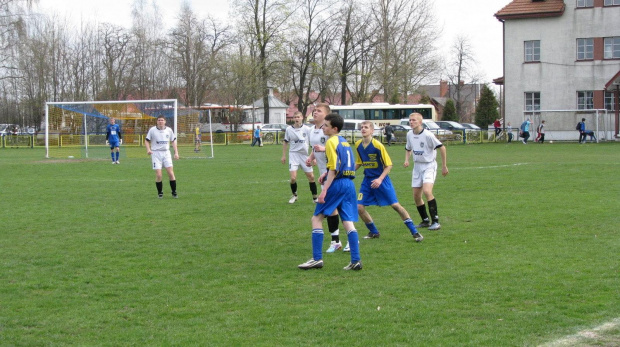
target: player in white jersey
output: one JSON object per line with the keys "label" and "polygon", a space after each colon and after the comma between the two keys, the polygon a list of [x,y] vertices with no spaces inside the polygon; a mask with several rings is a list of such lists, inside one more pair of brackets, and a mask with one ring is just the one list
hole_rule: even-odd
{"label": "player in white jersey", "polygon": [[[311,166],[315,162],[319,169],[319,177],[328,172],[327,167],[327,159],[325,151],[325,146],[326,142],[330,137],[323,132],[326,116],[332,112],[328,104],[322,103],[316,105],[313,112],[314,126],[310,128],[310,145],[312,149],[312,152],[306,161],[306,166]],[[339,218],[337,214],[327,217],[328,230],[331,234],[331,242],[330,247],[325,251],[328,253],[332,253],[339,249],[342,249],[342,245],[339,237]],[[349,251],[349,246],[347,245],[343,251]],[[320,180],[319,184],[324,184]]]}
{"label": "player in white jersey", "polygon": [[304,171],[308,179],[313,200],[316,204],[317,200],[317,188],[312,167],[305,164],[308,157],[308,150],[309,128],[303,124],[303,116],[301,112],[297,111],[293,115],[294,125],[286,127],[283,145],[283,151],[281,161],[284,165],[286,161],[287,146],[289,149],[289,161],[290,183],[291,190],[293,194],[289,201],[291,204],[297,201],[297,172],[300,167]]}
{"label": "player in white jersey", "polygon": [[166,126],[165,116],[161,115],[157,119],[157,125],[149,129],[145,141],[145,146],[147,150],[147,154],[151,156],[152,162],[152,167],[156,174],[156,185],[159,198],[163,198],[162,169],[162,165],[166,169],[169,179],[173,198],[178,198],[176,187],[176,180],[173,168],[172,157],[170,151],[170,145],[172,145],[174,152],[174,159],[179,159],[176,137],[172,129]]}
{"label": "player in white jersey", "polygon": [[[416,228],[428,227],[429,230],[439,230],[440,228],[436,199],[433,194],[433,188],[437,172],[436,151],[440,150],[442,161],[442,175],[445,176],[449,173],[447,166],[447,156],[445,146],[437,139],[433,133],[423,128],[423,116],[418,113],[412,113],[409,117],[409,122],[412,129],[407,133],[406,154],[404,163],[404,167],[408,167],[412,151],[415,164],[413,169],[412,180],[413,197],[419,213],[422,219],[422,223]],[[426,212],[424,201],[422,198],[422,192],[426,198],[429,208],[432,224]]]}

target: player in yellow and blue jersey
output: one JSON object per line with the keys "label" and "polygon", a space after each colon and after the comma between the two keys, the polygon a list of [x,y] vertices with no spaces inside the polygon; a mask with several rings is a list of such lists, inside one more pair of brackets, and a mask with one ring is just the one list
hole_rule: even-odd
{"label": "player in yellow and blue jersey", "polygon": [[327,173],[321,175],[319,180],[323,185],[323,189],[319,195],[318,200],[312,220],[312,242],[313,258],[304,263],[299,265],[300,269],[323,268],[322,249],[323,238],[324,234],[322,222],[325,217],[339,213],[349,241],[351,261],[343,270],[361,270],[362,266],[359,247],[359,238],[354,224],[358,219],[358,213],[356,205],[356,190],[353,180],[355,176],[355,159],[351,147],[344,137],[338,135],[344,124],[343,118],[337,114],[329,114],[325,119],[325,124],[323,130],[326,135],[330,136],[325,145],[325,153],[327,157]]}
{"label": "player in yellow and blue jersey", "polygon": [[111,154],[112,164],[120,164],[119,160],[119,156],[120,144],[122,144],[122,138],[121,129],[119,125],[115,124],[115,118],[109,118],[109,123],[106,128],[106,144],[110,146]]}
{"label": "player in yellow and blue jersey", "polygon": [[383,144],[379,141],[373,138],[374,124],[369,121],[364,121],[361,125],[362,138],[355,143],[356,157],[356,170],[360,167],[364,167],[364,178],[361,185],[358,197],[358,212],[360,217],[365,223],[369,231],[368,235],[363,238],[368,239],[379,238],[380,234],[374,223],[373,219],[364,207],[373,205],[380,206],[391,206],[399,215],[411,233],[415,241],[419,242],[423,240],[423,236],[418,232],[411,218],[406,210],[398,201],[395,190],[388,175],[393,167],[391,159]]}

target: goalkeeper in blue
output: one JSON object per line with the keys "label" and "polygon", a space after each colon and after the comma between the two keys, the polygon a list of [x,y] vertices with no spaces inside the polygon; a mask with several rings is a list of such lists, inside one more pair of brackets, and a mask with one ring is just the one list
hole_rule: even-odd
{"label": "goalkeeper in blue", "polygon": [[353,180],[355,176],[355,166],[353,152],[351,147],[344,137],[338,135],[344,124],[343,118],[337,114],[329,114],[325,119],[323,130],[326,135],[330,136],[325,145],[325,152],[327,159],[327,172],[321,175],[319,181],[324,185],[319,197],[312,220],[312,244],[313,258],[297,267],[304,270],[323,267],[322,248],[324,234],[323,225],[323,218],[338,213],[346,230],[349,243],[351,261],[343,270],[361,270],[362,266],[359,247],[359,238],[354,224],[358,219],[358,213],[356,205],[356,190]]}
{"label": "goalkeeper in blue", "polygon": [[115,118],[109,118],[109,123],[106,128],[106,145],[110,145],[112,164],[120,164],[119,159],[119,154],[120,146],[122,143],[122,138],[121,129],[119,125],[115,124]]}
{"label": "goalkeeper in blue", "polygon": [[356,164],[355,169],[362,167],[364,168],[364,178],[361,185],[357,205],[359,216],[364,222],[370,233],[363,238],[368,239],[380,238],[380,233],[374,223],[373,219],[367,211],[365,206],[391,206],[399,215],[410,232],[416,242],[422,241],[423,237],[417,230],[407,211],[398,201],[395,190],[388,175],[393,167],[391,159],[383,144],[379,141],[373,138],[374,124],[369,121],[364,121],[361,125],[362,138],[355,143],[356,157]]}

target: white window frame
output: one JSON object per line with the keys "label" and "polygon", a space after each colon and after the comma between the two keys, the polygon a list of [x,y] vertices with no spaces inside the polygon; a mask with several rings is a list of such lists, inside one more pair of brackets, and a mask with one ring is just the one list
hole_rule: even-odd
{"label": "white window frame", "polygon": [[540,92],[525,92],[524,94],[525,106],[525,111],[539,111],[541,108],[541,99]]}
{"label": "white window frame", "polygon": [[577,60],[593,60],[594,46],[594,39],[592,38],[578,38],[577,41]]}
{"label": "white window frame", "polygon": [[593,91],[577,91],[577,109],[582,110],[587,110],[594,109],[594,104],[593,100],[594,98]]}
{"label": "white window frame", "polygon": [[620,5],[620,0],[605,0],[604,2],[604,6],[611,6]]}
{"label": "white window frame", "polygon": [[540,57],[541,53],[540,46],[540,40],[530,40],[528,41],[524,41],[524,56],[525,62],[540,62]]}
{"label": "white window frame", "polygon": [[604,108],[608,110],[609,111],[615,111],[615,94],[612,92],[605,91],[604,102]]}
{"label": "white window frame", "polygon": [[608,37],[604,38],[604,59],[620,59],[620,36],[615,36],[617,37]]}
{"label": "white window frame", "polygon": [[577,8],[588,8],[593,7],[593,0],[577,0]]}

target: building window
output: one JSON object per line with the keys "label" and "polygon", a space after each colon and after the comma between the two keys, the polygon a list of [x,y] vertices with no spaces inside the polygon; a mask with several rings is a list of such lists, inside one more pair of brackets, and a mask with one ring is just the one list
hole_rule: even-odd
{"label": "building window", "polygon": [[525,110],[528,111],[539,111],[540,109],[540,92],[526,92],[525,95]]}
{"label": "building window", "polygon": [[620,58],[620,36],[618,37],[614,37],[604,38],[604,59],[616,59]]}
{"label": "building window", "polygon": [[594,43],[592,38],[589,38],[585,39],[577,39],[577,60],[592,60],[593,58],[593,49]]}
{"label": "building window", "polygon": [[620,5],[620,0],[605,0],[604,2],[604,6],[607,6]]}
{"label": "building window", "polygon": [[614,104],[615,99],[615,96],[613,92],[605,92],[604,102],[604,106],[606,110],[613,111],[615,111],[615,106],[614,108],[615,102]]}
{"label": "building window", "polygon": [[590,109],[594,109],[593,96],[593,91],[578,91],[577,94],[577,109],[581,110]]}
{"label": "building window", "polygon": [[540,40],[535,40],[531,41],[524,41],[525,62],[540,62]]}
{"label": "building window", "polygon": [[589,7],[593,7],[593,0],[577,0],[577,7],[580,8]]}

